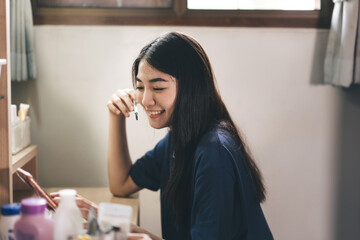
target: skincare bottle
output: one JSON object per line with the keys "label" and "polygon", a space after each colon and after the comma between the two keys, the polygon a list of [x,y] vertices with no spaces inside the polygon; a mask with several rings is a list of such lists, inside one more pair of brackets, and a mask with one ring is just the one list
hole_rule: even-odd
{"label": "skincare bottle", "polygon": [[13,204],[9,204],[3,205],[1,209],[0,226],[0,240],[14,240],[14,232],[13,234],[15,222],[20,218],[20,208],[21,208],[19,203],[15,203]]}
{"label": "skincare bottle", "polygon": [[54,240],[62,240],[77,239],[77,237],[83,233],[83,224],[82,215],[79,208],[77,207],[75,199],[76,191],[71,189],[65,189],[60,191],[59,192],[60,196],[60,200],[59,205],[55,212],[54,217],[55,226],[54,233]]}
{"label": "skincare bottle", "polygon": [[54,222],[49,218],[45,216],[45,211],[47,203],[45,199],[41,198],[29,198],[21,200],[21,216],[19,220],[15,224],[14,229],[15,235],[15,239],[20,240],[30,239],[35,240],[52,240],[53,236],[54,226]]}

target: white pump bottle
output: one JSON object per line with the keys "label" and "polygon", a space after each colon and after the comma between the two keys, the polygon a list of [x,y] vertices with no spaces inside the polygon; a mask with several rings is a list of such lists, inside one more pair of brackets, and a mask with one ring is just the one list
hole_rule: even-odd
{"label": "white pump bottle", "polygon": [[77,237],[83,233],[83,221],[81,212],[79,208],[77,207],[75,199],[76,191],[71,189],[66,189],[59,191],[60,197],[60,202],[58,207],[55,212],[54,217],[54,221],[55,225],[54,230],[54,240],[66,240],[77,239]]}

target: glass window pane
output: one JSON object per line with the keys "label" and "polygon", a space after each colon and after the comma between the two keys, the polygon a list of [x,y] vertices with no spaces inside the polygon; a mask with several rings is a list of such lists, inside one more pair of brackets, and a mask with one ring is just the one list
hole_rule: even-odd
{"label": "glass window pane", "polygon": [[318,0],[224,0],[220,1],[216,0],[187,0],[188,5],[188,9],[226,9],[230,10],[230,9],[234,10],[238,9],[259,10],[313,10],[318,9],[317,4]]}
{"label": "glass window pane", "polygon": [[188,9],[225,9],[229,10],[232,9],[234,10],[238,8],[238,0],[220,0],[222,1],[216,0],[187,0]]}
{"label": "glass window pane", "polygon": [[173,0],[38,0],[38,5],[42,7],[98,7],[103,8],[101,7],[108,8],[106,7],[117,8],[168,8],[172,7]]}

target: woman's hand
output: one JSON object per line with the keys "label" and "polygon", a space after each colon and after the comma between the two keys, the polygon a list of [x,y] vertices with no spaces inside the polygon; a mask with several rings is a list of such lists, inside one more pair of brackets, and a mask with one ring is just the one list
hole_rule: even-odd
{"label": "woman's hand", "polygon": [[[96,204],[81,196],[77,194],[75,198],[77,206],[78,206],[82,214],[83,219],[87,220],[90,208],[90,207],[94,209],[97,216],[98,208]],[[58,192],[53,192],[55,193],[50,193],[50,195],[53,199],[56,204],[58,205],[60,201],[60,196]]]}
{"label": "woman's hand", "polygon": [[[131,222],[130,232],[133,233],[139,233],[146,234],[153,240],[163,240],[162,238],[153,234],[142,228],[141,228],[138,226],[132,223]],[[128,240],[131,239],[137,239],[135,238],[128,238]]]}
{"label": "woman's hand", "polygon": [[131,89],[118,89],[111,97],[107,104],[108,109],[109,108],[110,112],[116,115],[118,115],[123,114],[124,116],[129,117],[130,115],[129,111],[134,111],[134,107],[133,100],[135,100],[135,90]]}

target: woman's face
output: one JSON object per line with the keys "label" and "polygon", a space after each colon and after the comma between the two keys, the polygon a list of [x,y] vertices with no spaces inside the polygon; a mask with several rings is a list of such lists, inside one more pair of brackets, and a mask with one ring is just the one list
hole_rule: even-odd
{"label": "woman's face", "polygon": [[172,76],[168,74],[161,72],[153,67],[145,60],[141,60],[138,67],[138,73],[136,77],[136,101],[141,104],[144,108],[147,114],[150,124],[153,128],[158,129],[170,126],[170,121],[174,108],[176,97],[177,92],[177,88],[176,79]]}

